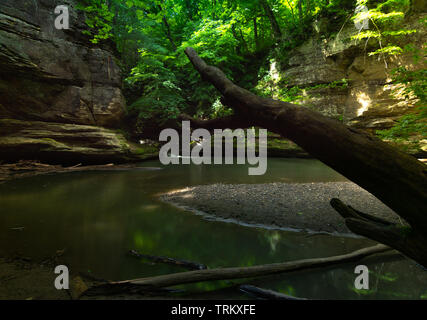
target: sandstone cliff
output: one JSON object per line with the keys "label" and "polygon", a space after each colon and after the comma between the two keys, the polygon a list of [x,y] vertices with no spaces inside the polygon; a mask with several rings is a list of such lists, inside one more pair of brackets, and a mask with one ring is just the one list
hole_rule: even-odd
{"label": "sandstone cliff", "polygon": [[[340,120],[352,126],[373,132],[376,130],[387,129],[395,125],[398,119],[412,110],[416,99],[406,99],[403,95],[401,86],[392,83],[391,71],[398,66],[405,66],[410,69],[414,68],[412,54],[405,54],[384,60],[376,56],[369,56],[368,51],[377,44],[375,40],[357,42],[350,37],[358,33],[352,22],[348,22],[341,30],[334,35],[325,35],[323,31],[328,21],[317,21],[314,27],[317,31],[316,35],[291,52],[278,52],[270,70],[272,85],[279,89],[284,86],[288,88],[299,87],[301,97],[297,102],[319,111],[326,115]],[[425,41],[426,31],[421,19],[427,14],[417,13],[408,18],[405,24],[405,28],[418,30],[418,32],[399,40],[402,45],[406,43],[414,43],[421,47]],[[417,145],[406,150],[416,155],[424,157],[427,153],[427,141],[421,137],[416,137]],[[287,59],[282,58],[287,55]]]}
{"label": "sandstone cliff", "polygon": [[[0,8],[0,120],[0,160],[32,159],[53,162],[91,162],[128,161],[135,158],[128,143],[116,130],[103,129],[99,127],[118,128],[125,113],[125,103],[121,89],[121,75],[112,49],[106,46],[101,47],[93,45],[82,32],[85,28],[85,17],[76,9],[76,1],[68,0],[1,0]],[[57,5],[65,5],[69,6],[70,22],[70,30],[57,30],[54,25],[55,15],[54,10]]]}

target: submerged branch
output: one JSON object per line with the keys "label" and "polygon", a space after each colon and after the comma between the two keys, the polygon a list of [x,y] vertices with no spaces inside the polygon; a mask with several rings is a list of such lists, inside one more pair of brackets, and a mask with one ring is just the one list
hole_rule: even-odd
{"label": "submerged branch", "polygon": [[132,256],[139,258],[150,260],[154,262],[168,264],[183,267],[190,270],[202,270],[207,269],[206,265],[195,262],[167,257],[149,255],[140,253],[135,250],[130,250],[129,253]]}

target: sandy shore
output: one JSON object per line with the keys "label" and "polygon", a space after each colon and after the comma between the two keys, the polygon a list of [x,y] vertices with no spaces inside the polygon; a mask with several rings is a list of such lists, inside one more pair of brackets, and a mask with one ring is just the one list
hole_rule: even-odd
{"label": "sandy shore", "polygon": [[330,199],[337,198],[359,210],[391,221],[399,223],[399,217],[390,209],[368,192],[351,182],[331,182],[327,183],[280,183],[258,184],[223,184],[203,185],[175,191],[161,195],[161,200],[211,218],[216,218],[248,224],[261,225],[274,228],[293,229],[310,231],[346,234],[351,233],[345,225],[344,221],[339,215],[329,204]]}

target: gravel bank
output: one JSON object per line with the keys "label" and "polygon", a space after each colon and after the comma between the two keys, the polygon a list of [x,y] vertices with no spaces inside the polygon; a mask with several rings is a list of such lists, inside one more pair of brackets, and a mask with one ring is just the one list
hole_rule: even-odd
{"label": "gravel bank", "polygon": [[329,204],[329,200],[335,197],[361,211],[395,222],[399,222],[399,217],[390,209],[368,192],[351,182],[330,182],[328,183],[291,183],[247,184],[218,184],[197,186],[171,192],[161,195],[161,200],[194,212],[206,214],[207,216],[250,224],[258,224],[274,228],[295,229],[318,232],[339,233],[351,233],[340,216]]}

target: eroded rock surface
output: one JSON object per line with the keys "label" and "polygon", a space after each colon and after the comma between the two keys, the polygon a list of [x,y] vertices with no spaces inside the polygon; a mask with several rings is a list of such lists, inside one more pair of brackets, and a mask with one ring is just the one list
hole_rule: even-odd
{"label": "eroded rock surface", "polygon": [[[137,156],[122,134],[117,130],[125,113],[125,103],[121,89],[121,74],[112,48],[107,45],[96,46],[91,43],[89,38],[82,33],[86,29],[84,14],[76,9],[76,1],[68,0],[61,1],[49,0],[36,1],[14,0],[2,0],[0,6],[0,160],[13,161],[23,159],[39,160],[51,163],[99,163],[122,162],[143,158],[145,153],[138,149]],[[57,30],[54,25],[55,15],[54,11],[57,5],[68,5],[70,16],[70,30]]]}
{"label": "eroded rock surface", "polygon": [[122,135],[110,129],[92,126],[34,121],[25,121],[10,119],[0,119],[0,159],[11,161],[17,161],[21,159],[35,159],[51,163],[72,164],[78,161],[86,164],[91,163],[105,163],[114,162],[118,163],[143,159],[143,155],[136,155],[135,151]]}
{"label": "eroded rock surface", "polygon": [[[326,39],[318,26],[319,33],[289,54],[289,59],[277,72],[279,81],[289,87],[297,86],[303,90],[302,98],[299,102],[324,114],[338,119],[352,126],[371,131],[392,128],[398,119],[409,112],[417,101],[414,97],[406,98],[401,85],[392,84],[392,70],[400,66],[404,66],[411,70],[422,68],[422,64],[415,64],[411,53],[401,55],[385,59],[378,56],[369,56],[368,52],[376,50],[377,41],[372,38],[369,42],[352,40],[352,36],[356,35],[358,31],[350,20],[337,34]],[[403,46],[408,43],[413,43],[422,48],[426,34],[421,19],[427,15],[423,13],[417,13],[409,17],[405,23],[405,29],[414,29],[418,31],[400,39],[399,45]],[[339,84],[343,79],[347,79],[345,85]]]}
{"label": "eroded rock surface", "polygon": [[[85,28],[83,14],[78,12],[75,1],[63,1],[45,0],[41,1],[5,0],[0,3],[0,69],[2,70],[0,78],[0,116],[28,120],[37,120],[116,127],[124,114],[125,103],[121,90],[121,81],[120,72],[111,49],[105,47],[101,48],[95,46],[81,33]],[[70,30],[57,30],[54,25],[54,8],[60,4],[69,6],[70,18]]]}

